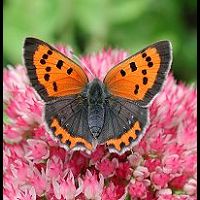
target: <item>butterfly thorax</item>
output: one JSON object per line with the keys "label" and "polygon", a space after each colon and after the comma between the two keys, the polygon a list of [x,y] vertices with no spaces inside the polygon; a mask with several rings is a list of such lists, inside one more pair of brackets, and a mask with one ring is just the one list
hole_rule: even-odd
{"label": "butterfly thorax", "polygon": [[88,101],[88,121],[89,129],[96,140],[101,132],[104,122],[104,113],[105,95],[103,83],[99,80],[98,79],[94,79],[91,83],[89,83],[87,91]]}

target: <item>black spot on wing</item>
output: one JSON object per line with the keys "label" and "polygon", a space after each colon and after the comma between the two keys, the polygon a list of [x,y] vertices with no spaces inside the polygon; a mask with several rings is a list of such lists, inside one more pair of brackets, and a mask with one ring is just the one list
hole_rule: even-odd
{"label": "black spot on wing", "polygon": [[61,68],[63,65],[63,61],[62,60],[58,60],[57,64],[56,65],[57,68],[60,69],[61,69]]}
{"label": "black spot on wing", "polygon": [[131,71],[133,72],[137,70],[137,66],[136,66],[135,62],[131,62],[130,65]]}
{"label": "black spot on wing", "polygon": [[121,70],[120,71],[120,72],[123,78],[126,74],[126,73],[123,69]]}
{"label": "black spot on wing", "polygon": [[44,77],[45,81],[49,81],[50,75],[49,74],[45,74]]}
{"label": "black spot on wing", "polygon": [[67,69],[67,74],[70,75],[73,71],[74,70],[70,67],[71,68]]}

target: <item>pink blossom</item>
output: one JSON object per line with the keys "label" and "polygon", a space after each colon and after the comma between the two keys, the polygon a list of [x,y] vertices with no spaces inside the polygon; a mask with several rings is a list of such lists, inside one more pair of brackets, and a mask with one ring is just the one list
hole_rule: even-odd
{"label": "pink blossom", "polygon": [[101,198],[102,193],[104,184],[104,179],[102,175],[100,173],[99,176],[99,182],[96,174],[92,174],[88,169],[86,173],[86,174],[83,180],[79,178],[79,183],[85,196],[87,199],[91,199],[100,200]]}
{"label": "pink blossom", "polygon": [[175,154],[179,155],[182,154],[184,151],[184,146],[181,144],[176,143],[178,142],[174,142],[169,144],[168,143],[168,148],[166,150],[165,154],[170,154],[168,155]]}
{"label": "pink blossom", "polygon": [[133,181],[133,183],[130,183],[129,186],[128,190],[130,195],[132,199],[138,198],[142,199],[146,199],[147,195],[147,189],[144,183],[140,181]]}
{"label": "pink blossom", "polygon": [[22,200],[36,200],[36,193],[34,187],[25,187],[21,190],[20,191],[18,195],[17,194],[17,199]]}
{"label": "pink blossom", "polygon": [[105,159],[101,161],[97,166],[97,168],[104,177],[106,178],[113,174],[115,170],[115,166],[113,162],[108,159]]}
{"label": "pink blossom", "polygon": [[3,94],[4,101],[7,101],[12,95],[16,90],[18,87],[22,90],[24,90],[29,82],[28,76],[26,74],[26,68],[23,66],[19,65],[15,68],[14,68],[10,66],[7,68],[10,70],[4,69],[3,74],[3,86],[4,96]]}
{"label": "pink blossom", "polygon": [[[89,198],[98,199],[124,199],[131,195],[132,199],[137,198],[151,200],[161,199],[180,200],[195,200],[197,195],[197,136],[196,132],[197,122],[197,92],[195,86],[187,86],[182,83],[177,84],[171,73],[167,78],[165,84],[162,90],[152,103],[149,109],[150,113],[150,124],[144,136],[138,145],[131,150],[121,155],[114,153],[110,153],[105,145],[99,145],[90,155],[80,151],[73,152],[67,151],[59,145],[58,141],[51,137],[46,127],[45,122],[42,117],[43,115],[44,103],[36,92],[31,86],[24,66],[19,65],[14,68],[10,66],[3,71],[4,105],[4,113],[8,118],[3,127],[3,197],[5,200],[16,199],[38,199],[42,198],[50,200],[63,199],[70,199],[85,200]],[[57,46],[62,52],[78,62],[84,69],[88,75],[91,81],[92,77],[91,72],[102,80],[109,69],[113,66],[121,61],[128,56],[128,52],[116,50],[104,50],[98,53],[84,56],[79,59],[75,57],[71,50],[67,49],[62,46]]]}
{"label": "pink blossom", "polygon": [[134,153],[129,155],[127,158],[129,161],[132,167],[136,167],[142,163],[143,162],[143,158],[138,152],[134,152]]}
{"label": "pink blossom", "polygon": [[157,168],[156,171],[152,172],[151,175],[151,180],[155,188],[159,188],[159,189],[167,187],[168,183],[169,179],[170,181],[170,176],[162,171],[161,168]]}
{"label": "pink blossom", "polygon": [[159,159],[153,158],[147,158],[144,163],[144,166],[147,167],[150,172],[151,172],[155,171],[156,167],[161,165],[161,161]]}
{"label": "pink blossom", "polygon": [[153,151],[162,152],[164,148],[164,143],[165,135],[160,134],[152,140],[150,144],[150,146]]}
{"label": "pink blossom", "polygon": [[15,183],[15,179],[12,175],[12,173],[8,172],[6,174],[5,172],[3,179],[4,177],[3,182],[3,195],[4,199],[7,199],[8,200],[16,198],[18,191],[19,193],[18,184]]}
{"label": "pink blossom", "polygon": [[73,154],[71,156],[70,161],[69,159],[67,163],[66,161],[65,167],[66,167],[72,171],[75,177],[77,177],[81,172],[86,170],[88,166],[88,162],[89,162],[87,157],[83,153],[76,151],[77,152],[73,152]]}
{"label": "pink blossom", "polygon": [[124,195],[126,195],[125,190],[125,188],[119,185],[116,186],[111,182],[108,187],[104,187],[104,189],[102,195],[102,200],[118,200],[122,199],[120,200],[124,199]]}
{"label": "pink blossom", "polygon": [[50,157],[55,157],[60,158],[63,163],[69,156],[64,148],[60,148],[59,146],[51,146],[50,149]]}
{"label": "pink blossom", "polygon": [[133,174],[136,179],[136,180],[141,181],[148,177],[150,174],[148,170],[148,168],[142,166],[138,166],[134,171]]}
{"label": "pink blossom", "polygon": [[188,177],[184,175],[182,175],[177,177],[176,177],[171,180],[170,185],[172,188],[179,189],[183,188],[184,184],[185,184]]}
{"label": "pink blossom", "polygon": [[63,167],[63,163],[61,159],[59,157],[53,156],[47,161],[46,169],[46,173],[47,177],[52,178],[57,178],[62,174],[60,173],[64,173],[61,171],[64,171]]}
{"label": "pink blossom", "polygon": [[91,153],[91,159],[92,163],[96,163],[98,161],[105,155],[105,147],[102,145],[101,145],[97,146],[98,147],[94,150],[95,151]]}
{"label": "pink blossom", "polygon": [[190,175],[194,174],[195,170],[196,172],[197,164],[197,154],[196,150],[194,151],[193,149],[192,151],[188,151],[183,153],[183,163],[182,165],[186,174]]}
{"label": "pink blossom", "polygon": [[27,181],[28,180],[28,176],[31,172],[32,168],[30,170],[30,166],[27,163],[22,161],[23,160],[17,160],[15,161],[11,164],[10,169],[12,173],[12,174],[14,177],[19,179],[21,183],[22,181],[23,183]]}
{"label": "pink blossom", "polygon": [[181,171],[182,167],[181,168],[182,164],[181,159],[180,160],[179,155],[175,154],[171,154],[173,155],[168,155],[164,157],[162,161],[163,163],[163,172],[164,172],[168,174],[173,173],[177,173]]}
{"label": "pink blossom", "polygon": [[193,195],[196,194],[197,190],[196,192],[197,188],[197,180],[193,178],[190,178],[184,186],[183,188],[185,192],[189,195]]}
{"label": "pink blossom", "polygon": [[28,179],[29,184],[33,186],[34,187],[36,192],[38,196],[42,196],[47,189],[47,192],[50,186],[50,183],[49,183],[45,174],[45,172],[43,168],[40,172],[36,167],[33,167],[31,171],[28,176],[29,180]]}
{"label": "pink blossom", "polygon": [[26,156],[27,160],[34,159],[32,160],[37,161],[39,162],[43,160],[48,158],[49,156],[49,149],[47,145],[44,141],[33,139],[28,139],[27,142],[29,146],[27,152],[28,153],[24,156]]}
{"label": "pink blossom", "polygon": [[117,176],[124,179],[129,179],[131,175],[131,167],[129,162],[120,162],[116,170],[116,176]]}
{"label": "pink blossom", "polygon": [[166,189],[162,189],[157,192],[157,194],[156,194],[159,200],[174,200],[174,196],[172,194],[172,190],[168,188],[164,188]]}
{"label": "pink blossom", "polygon": [[76,198],[81,192],[81,188],[76,188],[75,181],[74,177],[71,171],[69,171],[67,175],[67,178],[63,178],[59,181],[54,179],[53,182],[53,187],[55,196],[57,199],[61,199],[61,195],[64,199],[68,200],[72,200]]}
{"label": "pink blossom", "polygon": [[15,129],[17,128],[10,126],[12,125],[7,125],[4,129],[4,140],[10,142],[20,142],[18,141],[22,140],[23,136],[22,134],[21,133],[20,135],[18,130]]}

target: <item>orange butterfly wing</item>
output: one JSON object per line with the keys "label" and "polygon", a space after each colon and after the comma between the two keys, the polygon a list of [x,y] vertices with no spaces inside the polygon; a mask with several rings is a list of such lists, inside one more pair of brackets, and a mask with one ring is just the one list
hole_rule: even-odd
{"label": "orange butterfly wing", "polygon": [[[137,107],[138,112],[133,113],[132,118],[133,116],[134,121],[131,125],[130,129],[119,136],[118,137],[114,137],[106,142],[111,152],[115,152],[122,153],[131,146],[136,145],[144,135],[144,131],[148,122],[148,113],[146,108],[155,96],[160,90],[162,86],[168,72],[169,72],[172,59],[172,50],[170,42],[166,41],[161,41],[149,46],[141,51],[123,61],[116,66],[111,69],[108,73],[104,80],[105,85],[107,90],[110,94],[119,98],[120,97],[122,102],[120,111],[123,107],[124,109],[127,102],[132,102],[132,110],[133,112]],[[130,105],[127,109],[131,111],[131,107]],[[120,112],[118,115],[120,116]]]}
{"label": "orange butterfly wing", "polygon": [[170,68],[171,60],[171,45],[169,41],[161,41],[149,46],[141,51],[130,57],[116,66],[111,69],[106,76],[104,80],[107,89],[112,95],[122,97],[131,100],[136,101],[139,105],[146,106],[160,90],[163,83],[168,72]]}
{"label": "orange butterfly wing", "polygon": [[[85,88],[88,82],[88,78],[82,68],[60,52],[46,43],[42,41],[35,38],[26,38],[24,45],[24,59],[27,70],[29,77],[31,83],[41,97],[46,103],[45,108],[45,119],[54,136],[59,138],[62,144],[66,146],[71,149],[74,148],[82,148],[92,150],[92,140],[89,134],[89,129],[82,116],[83,116],[85,106],[84,103],[79,95]],[[77,123],[78,119],[80,121],[84,121],[85,126],[81,125]],[[73,130],[66,128],[67,125],[73,127]],[[74,124],[76,119],[76,125]],[[68,120],[65,119],[68,117]],[[75,104],[72,102],[76,102]]]}
{"label": "orange butterfly wing", "polygon": [[47,100],[54,97],[59,97],[76,94],[82,92],[88,82],[88,78],[82,69],[78,65],[51,46],[44,42],[40,40],[33,38],[26,38],[24,45],[24,52],[25,64],[28,70],[29,77],[32,84],[43,99]]}

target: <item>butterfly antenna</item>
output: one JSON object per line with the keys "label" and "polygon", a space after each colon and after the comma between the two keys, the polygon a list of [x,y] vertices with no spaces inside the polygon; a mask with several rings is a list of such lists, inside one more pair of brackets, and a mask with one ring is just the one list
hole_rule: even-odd
{"label": "butterfly antenna", "polygon": [[81,60],[75,55],[73,51],[70,51],[70,52],[72,55],[74,60],[76,61],[88,71],[93,78],[95,78],[95,76],[92,71],[88,68],[85,62]]}

